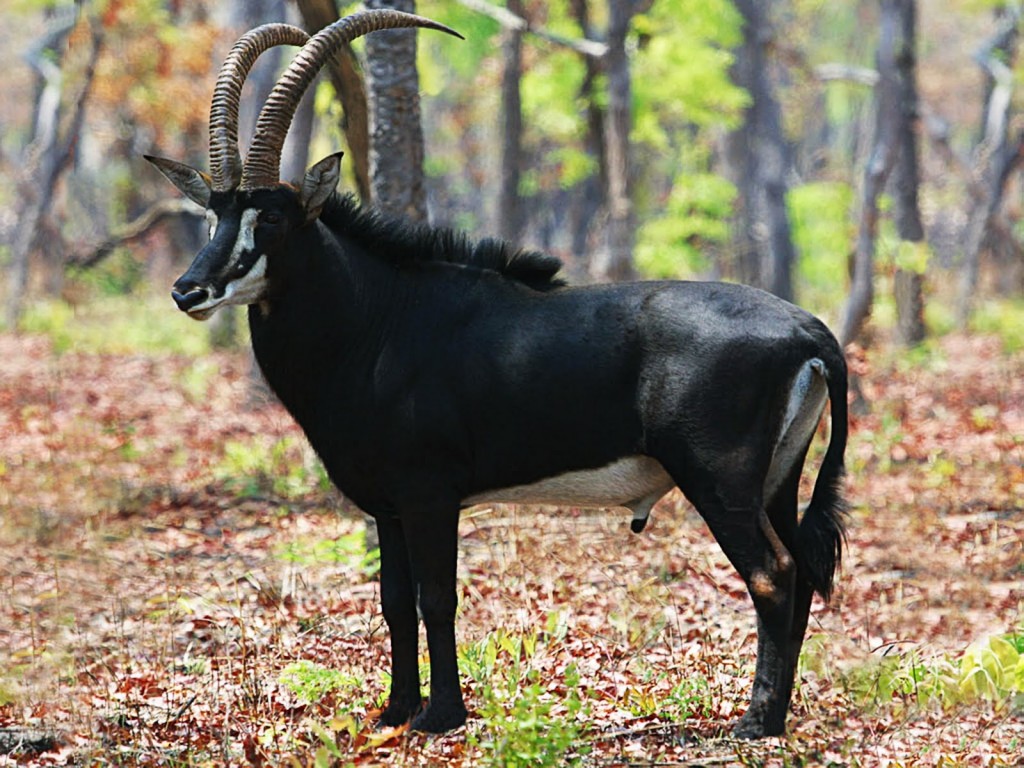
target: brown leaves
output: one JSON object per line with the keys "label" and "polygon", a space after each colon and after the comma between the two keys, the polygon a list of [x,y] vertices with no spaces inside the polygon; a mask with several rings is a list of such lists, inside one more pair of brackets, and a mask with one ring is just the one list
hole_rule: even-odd
{"label": "brown leaves", "polygon": [[[872,699],[857,688],[880,660],[918,653],[923,663],[956,656],[975,638],[1020,627],[1024,610],[1021,574],[1024,567],[1024,358],[1005,358],[991,339],[951,337],[916,365],[867,355],[859,362],[872,411],[854,419],[849,455],[850,545],[833,605],[815,605],[788,736],[750,745],[727,736],[747,703],[756,642],[753,611],[742,584],[693,510],[676,494],[659,504],[642,536],[629,533],[629,515],[568,510],[480,509],[463,517],[458,635],[470,722],[455,733],[437,737],[374,728],[387,688],[388,644],[371,570],[349,543],[364,530],[360,514],[336,514],[337,498],[314,483],[262,484],[253,496],[242,481],[261,471],[276,476],[309,472],[297,428],[275,404],[248,408],[247,356],[214,355],[199,362],[177,357],[54,355],[44,339],[0,337],[0,726],[62,732],[62,742],[30,759],[41,766],[106,759],[137,764],[331,765],[479,765],[502,727],[523,733],[517,718],[536,704],[551,725],[580,728],[568,754],[604,766],[645,764],[1006,765],[1018,760],[1024,729],[1012,709],[979,702],[923,706],[899,690]],[[299,662],[333,673],[305,690],[285,672]],[[248,450],[255,466],[230,454]]]}

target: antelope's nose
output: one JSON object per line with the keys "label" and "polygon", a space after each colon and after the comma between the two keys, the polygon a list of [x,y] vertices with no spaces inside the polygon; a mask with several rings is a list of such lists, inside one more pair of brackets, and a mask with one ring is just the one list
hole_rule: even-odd
{"label": "antelope's nose", "polygon": [[171,293],[172,298],[181,311],[186,312],[208,300],[209,296],[209,290],[196,286],[191,287],[181,286],[179,291],[179,286],[175,286]]}

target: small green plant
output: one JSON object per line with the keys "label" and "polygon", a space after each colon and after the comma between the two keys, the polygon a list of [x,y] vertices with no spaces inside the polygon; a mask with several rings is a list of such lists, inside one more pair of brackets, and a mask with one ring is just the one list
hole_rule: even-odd
{"label": "small green plant", "polygon": [[316,704],[332,693],[348,694],[360,688],[360,678],[352,674],[320,665],[308,660],[301,660],[285,666],[279,677],[280,683],[292,692],[298,699],[307,704]]}
{"label": "small green plant", "polygon": [[996,702],[1011,701],[1019,705],[1024,702],[1024,634],[1011,634],[990,637],[972,644],[966,649],[960,660],[959,690],[965,697],[980,698]]}
{"label": "small green plant", "polygon": [[[578,745],[588,710],[580,691],[580,677],[574,666],[570,665],[561,680],[540,682],[540,672],[531,666],[541,640],[535,632],[515,634],[497,630],[478,643],[465,647],[460,654],[460,668],[476,682],[475,689],[481,703],[476,709],[481,721],[479,729],[470,733],[466,740],[483,751],[482,764],[505,768],[577,765],[586,751]],[[557,628],[560,619],[554,613],[548,620],[549,626]]]}
{"label": "small green plant", "polygon": [[847,689],[854,694],[856,699],[866,704],[871,703],[877,706],[898,702],[904,704],[928,705],[931,701],[946,705],[953,703],[951,697],[956,687],[956,671],[954,665],[944,658],[925,660],[915,650],[907,653],[893,653],[871,663],[860,666],[849,672],[845,681]]}
{"label": "small green plant", "polygon": [[713,697],[708,679],[701,675],[693,675],[682,679],[677,685],[672,688],[668,695],[662,703],[662,716],[673,721],[678,721],[697,716],[708,716],[713,710]]}
{"label": "small green plant", "polygon": [[874,662],[854,668],[845,675],[845,686],[860,701],[883,705],[894,701],[923,706],[935,703],[944,708],[983,699],[999,707],[1008,705],[1015,708],[1024,707],[1024,634],[1017,632],[1004,635],[995,635],[973,643],[956,659],[945,657],[925,659],[916,651],[889,654]]}
{"label": "small green plant", "polygon": [[484,751],[483,764],[505,768],[543,768],[547,766],[566,766],[579,764],[586,753],[586,746],[579,746],[582,729],[581,723],[587,713],[579,691],[579,676],[574,666],[570,666],[564,674],[561,697],[555,697],[541,684],[537,670],[530,670],[525,677],[526,684],[510,696],[499,688],[484,686],[482,704],[477,711],[484,723],[483,729],[469,736],[468,741]]}

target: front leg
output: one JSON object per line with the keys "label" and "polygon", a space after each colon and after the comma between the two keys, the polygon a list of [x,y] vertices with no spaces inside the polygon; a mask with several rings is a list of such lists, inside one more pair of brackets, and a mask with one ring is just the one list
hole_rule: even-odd
{"label": "front leg", "polygon": [[422,704],[418,665],[418,620],[416,606],[416,594],[404,532],[398,518],[393,516],[376,517],[381,557],[381,597],[382,611],[391,634],[392,676],[389,703],[379,719],[384,726],[398,726],[411,720],[420,710]]}
{"label": "front leg", "polygon": [[418,594],[419,608],[425,624],[430,661],[430,694],[427,708],[412,721],[413,730],[438,733],[457,728],[466,722],[467,712],[463,701],[458,671],[454,624],[457,604],[456,577],[459,508],[456,504],[449,507],[440,506],[417,509],[403,516],[403,526]]}

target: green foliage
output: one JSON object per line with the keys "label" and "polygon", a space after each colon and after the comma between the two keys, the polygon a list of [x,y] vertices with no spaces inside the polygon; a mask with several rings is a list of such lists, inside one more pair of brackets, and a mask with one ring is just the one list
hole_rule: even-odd
{"label": "green foliage", "polygon": [[580,98],[580,88],[586,71],[579,55],[571,51],[561,49],[552,51],[536,62],[523,76],[521,85],[523,118],[530,140],[538,142],[542,139],[562,143],[581,139],[586,126],[580,115],[584,106]]}
{"label": "green foliage", "polygon": [[694,129],[712,125],[718,129],[735,125],[748,101],[747,94],[730,81],[732,59],[729,49],[741,40],[740,18],[731,4],[725,0],[703,3],[692,0],[668,0],[654,4],[647,13],[634,19],[634,29],[644,43],[637,49],[632,65],[635,122],[632,136],[641,165],[662,176],[667,170],[673,182],[665,195],[647,200],[638,197],[637,206],[642,223],[637,232],[636,263],[641,272],[648,277],[669,278],[688,277],[708,270],[710,254],[727,242],[736,189],[726,178],[713,172],[714,135]]}
{"label": "green foliage", "polygon": [[465,648],[460,652],[460,668],[476,681],[475,689],[481,703],[476,710],[483,722],[482,728],[469,734],[466,741],[484,750],[483,765],[506,768],[579,765],[587,749],[578,745],[589,710],[581,695],[579,675],[573,665],[569,666],[560,680],[541,682],[539,672],[529,666],[539,643],[535,632],[516,636],[500,630],[490,634],[481,642]]}
{"label": "green foliage", "polygon": [[578,719],[584,707],[579,691],[579,676],[571,665],[566,671],[563,682],[567,692],[556,713],[556,702],[540,683],[538,673],[532,670],[527,676],[527,683],[514,698],[508,699],[488,694],[477,713],[486,721],[486,732],[470,736],[468,740],[484,749],[483,764],[505,768],[542,768],[546,766],[567,766],[581,764],[585,750],[571,750],[579,739],[582,729]]}
{"label": "green foliage", "polygon": [[889,654],[871,663],[854,668],[845,677],[845,687],[862,703],[881,705],[897,702],[919,706],[934,705],[947,708],[981,700],[989,701],[997,708],[1008,706],[1017,709],[1024,707],[1024,628],[1017,632],[985,638],[969,645],[957,659],[943,658],[924,658],[916,651]]}
{"label": "green foliage", "polygon": [[732,61],[730,49],[741,41],[741,18],[728,0],[701,2],[697,0],[664,0],[652,5],[650,11],[634,20],[634,29],[644,37],[644,44],[637,52],[632,64],[635,124],[633,140],[666,149],[670,144],[668,127],[715,125],[719,127],[735,125],[748,101],[747,94],[732,83],[729,72]]}
{"label": "green foliage", "polygon": [[318,539],[310,541],[293,541],[278,550],[277,557],[282,560],[302,565],[325,564],[348,564],[354,567],[368,579],[373,577],[380,570],[380,548],[366,549],[366,538],[364,530],[356,530],[336,539]]}
{"label": "green foliage", "polygon": [[1024,349],[1024,299],[995,299],[984,302],[977,307],[971,319],[971,329],[979,332],[996,334],[1001,338],[1005,350],[1009,353],[1014,353]]}
{"label": "green foliage", "polygon": [[854,192],[848,184],[839,182],[814,182],[791,188],[786,199],[794,246],[798,255],[797,276],[799,282],[800,304],[816,312],[821,312],[834,304],[838,295],[842,295],[846,290],[849,258],[853,250],[856,232],[851,215]]}
{"label": "green foliage", "polygon": [[994,636],[971,644],[964,653],[960,661],[959,676],[959,691],[966,698],[979,698],[997,702],[1013,701],[1019,706],[1024,704],[1024,634],[1011,634],[1002,636]]}
{"label": "green foliage", "polygon": [[657,278],[676,278],[688,276],[707,270],[710,265],[707,252],[709,246],[726,244],[729,234],[729,219],[737,189],[727,180],[714,174],[697,172],[689,173],[683,172],[678,175],[664,207],[664,213],[652,218],[640,228],[637,234],[636,255],[637,266],[645,276]]}
{"label": "green foliage", "polygon": [[199,324],[167,311],[167,298],[133,294],[105,297],[100,301],[91,301],[75,308],[58,299],[38,301],[28,306],[19,327],[22,332],[49,335],[56,352],[103,353],[166,353],[201,355],[209,351],[206,329]]}
{"label": "green foliage", "polygon": [[926,241],[915,242],[906,240],[899,240],[895,247],[892,257],[894,266],[899,269],[921,275],[925,274],[931,257],[931,249]]}
{"label": "green foliage", "polygon": [[276,441],[268,447],[263,440],[257,439],[246,442],[240,441],[229,441],[224,444],[222,461],[214,469],[214,476],[240,497],[255,497],[270,494],[287,499],[299,498],[317,490],[326,491],[331,485],[322,464],[306,448],[305,442],[293,437],[286,437]]}
{"label": "green foliage", "polygon": [[67,277],[93,289],[101,297],[121,296],[139,290],[143,285],[145,277],[145,265],[130,248],[118,248],[102,262],[94,268],[86,269],[71,269],[68,273]]}
{"label": "green foliage", "polygon": [[548,152],[546,156],[547,161],[559,169],[558,178],[562,187],[569,188],[585,180],[598,171],[599,164],[596,158],[581,150],[571,146],[563,146]]}
{"label": "green foliage", "polygon": [[667,677],[677,681],[666,696],[660,696],[649,686],[628,687],[624,695],[624,705],[637,717],[655,717],[668,722],[681,722],[693,717],[710,715],[714,704],[709,681],[704,676],[691,672],[680,678],[676,670],[667,674],[663,672],[656,675],[659,681]]}
{"label": "green foliage", "polygon": [[447,25],[462,34],[465,39],[460,41],[443,34],[433,33],[423,34],[418,37],[417,64],[422,92],[432,96],[438,96],[448,87],[452,76],[461,81],[471,80],[478,72],[483,60],[494,53],[497,47],[496,38],[500,30],[500,25],[492,19],[457,3],[428,0],[417,5],[418,12]]}
{"label": "green foliage", "polygon": [[956,701],[954,695],[957,685],[955,665],[943,659],[925,660],[915,651],[904,654],[894,653],[871,663],[856,668],[849,673],[845,682],[847,688],[861,704],[872,703],[877,706],[895,701],[923,706],[933,702],[948,706]]}
{"label": "green foliage", "polygon": [[332,693],[347,697],[360,688],[362,681],[356,675],[320,665],[308,660],[301,660],[284,667],[278,681],[305,704],[316,704]]}
{"label": "green foliage", "polygon": [[837,273],[845,272],[847,261],[854,245],[855,227],[851,217],[853,201],[853,190],[848,184],[840,182],[814,182],[793,187],[786,196],[794,243],[801,256],[800,271],[802,278],[817,287],[834,287]]}

